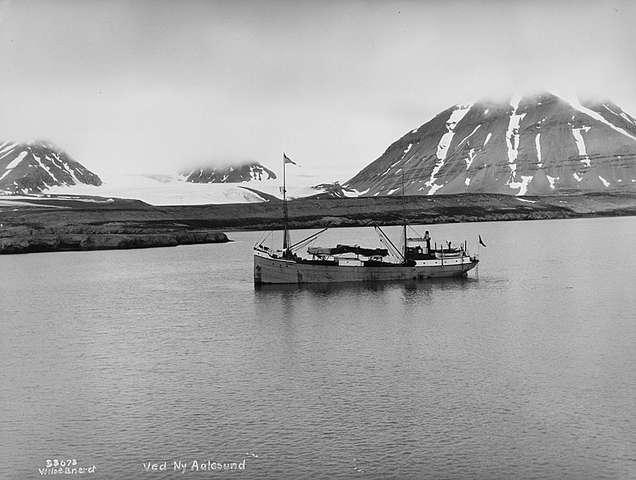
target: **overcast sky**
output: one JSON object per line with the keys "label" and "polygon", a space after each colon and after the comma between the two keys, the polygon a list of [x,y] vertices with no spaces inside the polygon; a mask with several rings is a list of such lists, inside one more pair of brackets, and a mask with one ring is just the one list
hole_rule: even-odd
{"label": "overcast sky", "polygon": [[132,1],[4,1],[0,0],[0,102],[0,140],[50,139],[97,173],[169,173],[191,163],[249,158],[278,169],[283,149],[311,172],[325,171],[322,180],[345,180],[382,153],[392,141],[449,106],[488,95],[546,89],[569,94],[577,92],[611,98],[631,114],[636,113],[636,1],[421,1],[417,2],[343,1]]}

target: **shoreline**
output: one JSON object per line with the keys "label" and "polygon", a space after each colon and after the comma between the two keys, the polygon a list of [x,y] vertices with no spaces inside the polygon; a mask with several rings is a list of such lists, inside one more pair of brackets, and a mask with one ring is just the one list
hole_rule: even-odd
{"label": "shoreline", "polygon": [[[572,215],[565,215],[561,216],[555,215],[538,216],[534,215],[519,215],[513,214],[480,218],[470,217],[464,218],[460,215],[451,218],[437,219],[430,221],[417,221],[407,218],[406,223],[410,225],[435,225],[459,223],[506,222],[523,221],[558,220],[571,219],[596,218],[610,218],[636,216],[636,212],[631,212],[627,213],[620,211],[616,213],[595,213]],[[370,227],[377,225],[380,226],[397,226],[402,225],[402,220],[381,222],[373,221],[366,222],[364,221],[353,221],[350,223],[343,223],[328,225],[309,222],[298,225],[290,221],[289,230],[296,230],[322,228],[326,227],[333,228]],[[281,230],[283,227],[269,228],[232,227],[224,229],[227,233],[236,232]]]}
{"label": "shoreline", "polygon": [[[0,207],[0,254],[147,248],[209,243],[224,243],[232,240],[223,232],[280,230],[282,226],[281,202],[179,206],[153,206],[137,200],[50,196],[31,199],[3,197]],[[370,197],[335,199],[297,199],[289,201],[289,228],[293,230],[314,228],[363,227],[377,225],[398,225],[405,221],[412,224],[432,225],[436,224],[629,216],[636,216],[636,194],[587,194],[553,197],[515,197],[497,194],[471,194],[428,196],[408,196],[404,205],[401,197]]]}

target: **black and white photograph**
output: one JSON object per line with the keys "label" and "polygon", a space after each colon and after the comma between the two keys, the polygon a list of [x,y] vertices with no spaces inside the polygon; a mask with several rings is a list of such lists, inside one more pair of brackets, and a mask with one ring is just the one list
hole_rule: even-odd
{"label": "black and white photograph", "polygon": [[0,0],[0,479],[171,480],[175,479],[636,480],[636,3],[629,0]]}

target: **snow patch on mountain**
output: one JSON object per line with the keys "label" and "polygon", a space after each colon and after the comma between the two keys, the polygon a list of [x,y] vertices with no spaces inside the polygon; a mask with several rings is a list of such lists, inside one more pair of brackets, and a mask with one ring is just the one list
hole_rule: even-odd
{"label": "snow patch on mountain", "polygon": [[455,134],[455,129],[459,123],[469,111],[472,105],[463,105],[465,106],[458,105],[451,113],[449,118],[446,123],[447,132],[442,135],[437,148],[437,158],[442,162],[444,161],[448,153],[448,149]]}
{"label": "snow patch on mountain", "polygon": [[609,121],[604,117],[598,113],[591,109],[584,106],[576,99],[569,99],[569,103],[575,108],[581,112],[608,126],[614,130],[636,141],[636,137],[625,130],[615,125]]}
{"label": "snow patch on mountain", "polygon": [[509,182],[510,188],[514,189],[519,188],[519,192],[515,195],[520,196],[526,195],[529,183],[533,178],[533,176],[525,176],[521,175],[521,182],[513,181]]}
{"label": "snow patch on mountain", "polygon": [[590,130],[590,126],[585,126],[578,128],[572,128],[572,133],[574,137],[581,161],[587,167],[591,166],[590,159],[587,153],[585,144],[581,131],[586,132]]}
{"label": "snow patch on mountain", "polygon": [[516,113],[518,109],[520,101],[520,96],[512,97],[510,104],[513,108],[509,121],[506,133],[506,143],[508,150],[507,152],[508,156],[508,161],[511,165],[515,163],[518,155],[519,141],[520,136],[519,133],[520,123],[527,113],[519,114]]}
{"label": "snow patch on mountain", "polygon": [[1,144],[0,145],[0,160],[6,156],[16,145],[15,143],[9,142],[5,142]]}
{"label": "snow patch on mountain", "polygon": [[473,136],[482,125],[480,124],[473,129],[471,133],[464,137],[457,145],[458,148],[462,146],[465,142]]}
{"label": "snow patch on mountain", "polygon": [[475,150],[474,148],[470,148],[468,154],[468,155],[465,160],[466,164],[466,170],[469,170],[475,157]]}
{"label": "snow patch on mountain", "polygon": [[437,174],[443,166],[457,126],[469,111],[473,104],[469,104],[467,105],[457,105],[452,111],[446,123],[446,127],[447,131],[443,134],[438,144],[436,155],[438,160],[435,165],[426,184],[430,189],[427,195],[432,195],[444,185],[436,185],[436,176]]}
{"label": "snow patch on mountain", "polygon": [[23,151],[19,153],[17,157],[6,166],[6,170],[11,170],[18,166],[24,159],[29,152],[27,151]]}
{"label": "snow patch on mountain", "polygon": [[[620,117],[628,123],[636,127],[636,119],[623,110],[619,107],[615,106],[616,105],[611,106],[607,103],[603,103],[602,106],[611,113],[616,116]],[[612,106],[618,108],[616,111]]]}

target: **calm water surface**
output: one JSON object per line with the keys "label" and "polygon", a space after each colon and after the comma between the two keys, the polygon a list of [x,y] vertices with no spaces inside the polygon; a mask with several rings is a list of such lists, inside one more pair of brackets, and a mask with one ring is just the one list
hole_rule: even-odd
{"label": "calm water surface", "polygon": [[[2,478],[39,478],[46,459],[76,458],[82,465],[95,465],[97,473],[82,478],[272,478],[529,479],[533,478],[636,479],[636,425],[635,218],[602,219],[443,225],[430,228],[435,240],[485,238],[479,271],[464,280],[343,286],[253,288],[251,246],[263,233],[231,233],[234,243],[145,250],[58,253],[0,257],[0,303],[2,350]],[[240,473],[198,472],[174,473],[172,462],[243,461],[247,469]],[[318,245],[347,240],[370,246],[378,244],[372,230],[335,229]],[[144,473],[142,462],[168,462],[168,473]]]}

